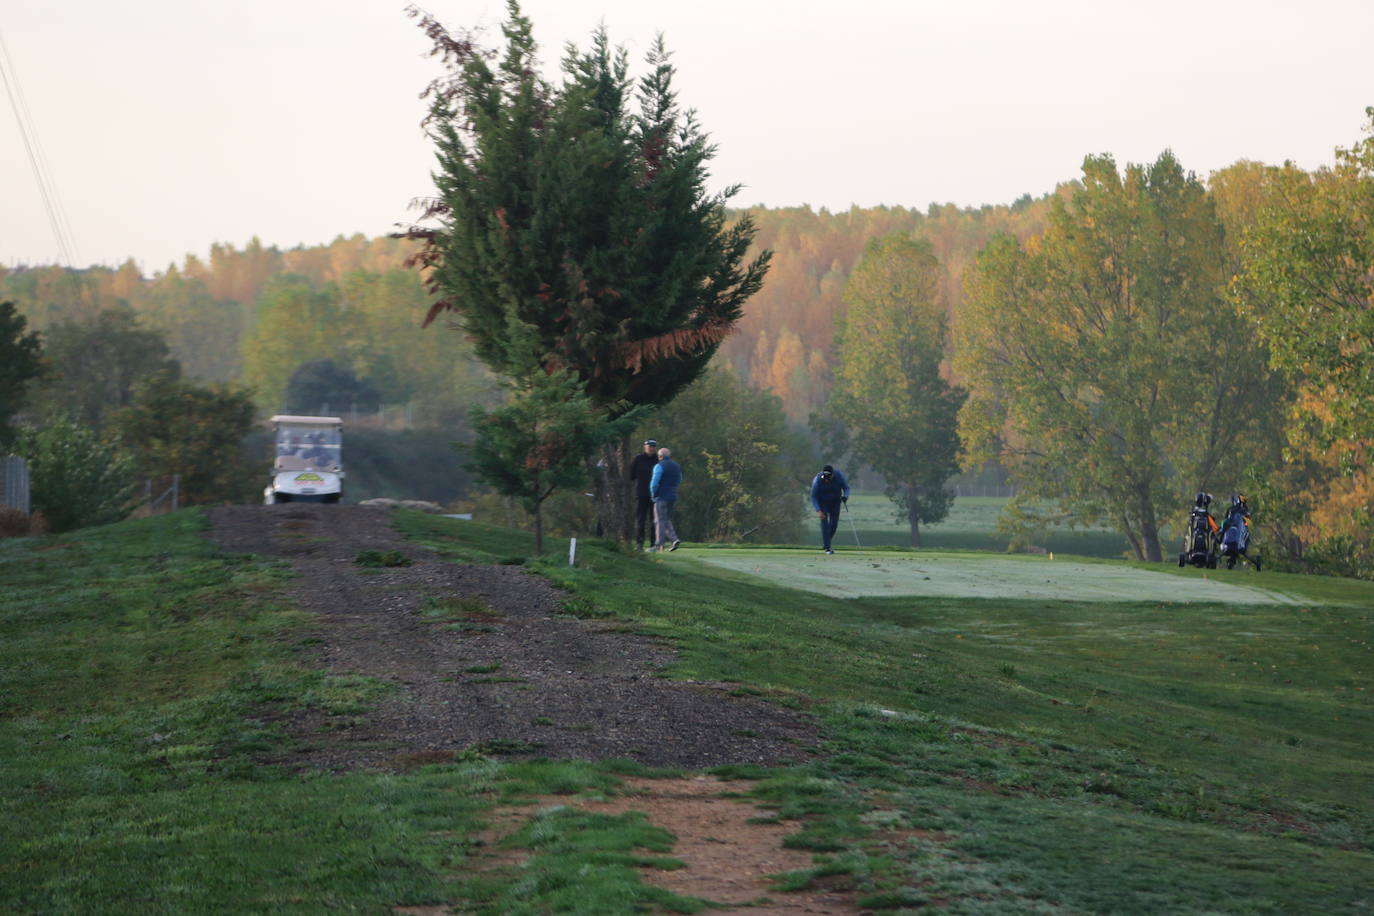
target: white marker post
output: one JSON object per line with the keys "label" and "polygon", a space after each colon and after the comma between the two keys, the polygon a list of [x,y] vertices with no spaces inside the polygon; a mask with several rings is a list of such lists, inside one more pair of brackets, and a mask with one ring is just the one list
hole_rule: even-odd
{"label": "white marker post", "polygon": [[574,566],[575,564],[576,545],[577,541],[575,537],[570,539],[568,562],[569,566]]}

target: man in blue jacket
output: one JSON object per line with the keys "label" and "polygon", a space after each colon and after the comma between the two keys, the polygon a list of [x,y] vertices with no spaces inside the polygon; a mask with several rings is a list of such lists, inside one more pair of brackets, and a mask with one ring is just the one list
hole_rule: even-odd
{"label": "man in blue jacket", "polygon": [[667,447],[658,449],[658,463],[654,466],[650,480],[650,493],[654,503],[656,537],[655,542],[655,549],[661,551],[665,549],[671,551],[678,549],[679,543],[671,518],[672,511],[678,496],[678,488],[683,478],[683,474],[680,465],[671,459],[671,452]]}
{"label": "man in blue jacket", "polygon": [[813,479],[810,492],[810,497],[813,507],[821,521],[821,529],[824,553],[833,555],[832,540],[839,523],[839,517],[842,504],[846,504],[850,492],[850,488],[843,474],[827,464]]}

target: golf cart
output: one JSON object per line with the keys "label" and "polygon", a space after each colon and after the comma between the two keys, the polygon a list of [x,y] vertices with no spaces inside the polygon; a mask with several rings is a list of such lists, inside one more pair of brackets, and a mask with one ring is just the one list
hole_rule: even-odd
{"label": "golf cart", "polygon": [[342,420],[336,417],[277,415],[270,418],[274,429],[275,457],[270,485],[264,491],[265,504],[292,502],[339,502],[342,494],[341,434]]}

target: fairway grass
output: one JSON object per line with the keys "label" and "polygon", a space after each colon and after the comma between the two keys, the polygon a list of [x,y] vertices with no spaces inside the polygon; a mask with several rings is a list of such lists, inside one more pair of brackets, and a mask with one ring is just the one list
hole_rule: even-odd
{"label": "fairway grass", "polygon": [[[412,539],[456,562],[522,564],[568,592],[565,612],[664,640],[678,657],[662,676],[729,687],[813,714],[822,732],[806,763],[776,769],[741,764],[714,773],[752,781],[751,798],[792,830],[786,845],[811,853],[813,866],[779,878],[782,888],[853,891],[865,911],[900,914],[1314,914],[1374,912],[1374,582],[1222,571],[1208,577],[1304,602],[1186,603],[1179,596],[1198,587],[1204,571],[1074,561],[1097,574],[1107,567],[1148,572],[1174,585],[1171,599],[1106,600],[955,595],[838,597],[795,588],[712,561],[753,550],[681,550],[664,556],[635,555],[596,540],[579,540],[576,567],[567,566],[567,541],[548,538],[545,558],[534,557],[529,534],[397,510],[394,523]],[[277,561],[215,552],[198,509],[61,536],[0,541],[0,913],[467,913],[483,916],[709,911],[701,901],[671,897],[642,880],[640,866],[672,867],[673,837],[634,815],[595,818],[556,805],[498,845],[525,864],[491,871],[480,864],[496,809],[534,796],[601,797],[616,792],[622,776],[661,776],[629,762],[521,760],[469,747],[450,762],[343,773],[299,772],[267,763],[299,745],[274,722],[305,706],[365,717],[381,686],[310,665],[312,621],[284,601],[290,570]],[[757,551],[784,557],[787,585],[803,562],[925,562],[927,555],[872,550],[872,558]],[[985,563],[983,579],[1003,579],[1005,561],[1047,569],[1046,557],[953,556]]]}
{"label": "fairway grass", "polygon": [[922,596],[990,599],[1110,602],[1132,601],[1255,605],[1302,603],[1302,599],[1260,586],[1254,574],[1247,569],[1202,571],[1188,578],[1120,563],[967,553],[841,550],[833,555],[797,550],[685,548],[671,555],[678,560],[692,558],[711,565],[756,577],[780,585],[837,598]]}

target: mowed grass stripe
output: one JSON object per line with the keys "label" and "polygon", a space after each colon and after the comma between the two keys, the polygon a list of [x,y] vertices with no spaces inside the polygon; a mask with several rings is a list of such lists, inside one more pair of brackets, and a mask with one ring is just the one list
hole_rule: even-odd
{"label": "mowed grass stripe", "polygon": [[1155,601],[1179,603],[1271,604],[1302,604],[1301,599],[1267,587],[1246,570],[1228,571],[1231,581],[1223,581],[1217,573],[1186,578],[1119,562],[1090,562],[1042,557],[955,554],[926,551],[905,553],[843,549],[832,555],[815,555],[793,550],[723,549],[685,549],[674,552],[673,560],[694,559],[789,587],[841,598],[859,597],[912,596],[1065,601]]}

